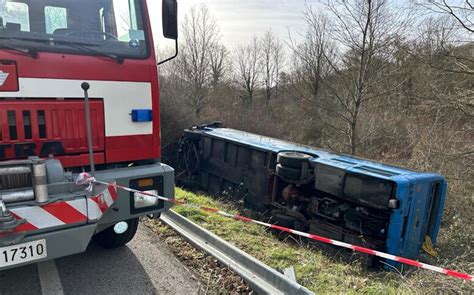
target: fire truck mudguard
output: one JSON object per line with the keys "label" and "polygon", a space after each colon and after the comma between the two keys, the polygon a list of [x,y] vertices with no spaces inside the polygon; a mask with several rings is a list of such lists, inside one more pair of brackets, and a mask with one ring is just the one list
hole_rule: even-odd
{"label": "fire truck mudguard", "polygon": [[232,129],[222,128],[215,124],[196,127],[186,131],[179,145],[177,169],[178,183],[243,202],[246,207],[263,212],[271,212],[273,222],[291,228],[409,258],[415,258],[419,253],[427,236],[435,243],[441,221],[446,194],[447,185],[444,177],[437,174],[417,172],[355,157],[337,154],[323,150]]}

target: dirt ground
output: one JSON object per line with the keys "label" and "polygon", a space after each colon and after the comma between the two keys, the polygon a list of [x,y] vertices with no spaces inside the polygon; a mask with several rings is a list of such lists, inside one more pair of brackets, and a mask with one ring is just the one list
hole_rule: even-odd
{"label": "dirt ground", "polygon": [[203,282],[203,287],[200,289],[199,294],[219,294],[246,295],[256,294],[245,283],[241,278],[228,268],[222,265],[214,258],[206,253],[196,249],[165,224],[159,220],[144,220],[144,224],[152,230],[165,243],[169,245],[175,256],[194,272],[199,279]]}

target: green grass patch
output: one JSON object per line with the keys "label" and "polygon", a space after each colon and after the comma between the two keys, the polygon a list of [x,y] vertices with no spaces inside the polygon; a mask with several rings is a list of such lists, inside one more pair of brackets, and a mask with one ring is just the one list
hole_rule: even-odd
{"label": "green grass patch", "polygon": [[[255,224],[246,223],[223,217],[217,214],[205,212],[185,206],[175,206],[174,210],[214,233],[270,266],[280,270],[290,266],[295,268],[298,282],[318,294],[400,294],[425,293],[405,278],[395,273],[370,271],[365,271],[358,262],[351,263],[339,261],[329,256],[321,250],[306,242],[299,243],[284,241],[264,228]],[[224,204],[206,196],[200,195],[177,189],[176,196],[179,200],[184,200],[209,207],[222,209],[230,213],[238,213],[231,206]]]}

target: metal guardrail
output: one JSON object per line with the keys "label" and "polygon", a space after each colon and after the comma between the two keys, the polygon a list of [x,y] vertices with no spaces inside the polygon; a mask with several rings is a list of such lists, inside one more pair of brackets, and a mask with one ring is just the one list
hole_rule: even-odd
{"label": "metal guardrail", "polygon": [[171,227],[181,235],[194,246],[208,253],[241,276],[248,285],[259,294],[277,294],[314,295],[314,293],[272,268],[227,242],[205,229],[195,224],[184,217],[171,210],[161,215],[161,220]]}

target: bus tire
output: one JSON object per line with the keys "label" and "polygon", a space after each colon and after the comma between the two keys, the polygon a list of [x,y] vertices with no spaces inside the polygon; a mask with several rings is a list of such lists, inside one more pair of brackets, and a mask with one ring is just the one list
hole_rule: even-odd
{"label": "bus tire", "polygon": [[276,169],[276,174],[281,177],[285,179],[298,180],[300,180],[302,177],[302,170],[301,168],[297,169],[298,168],[287,167],[280,164],[277,164]]}
{"label": "bus tire", "polygon": [[280,164],[285,167],[289,167],[294,168],[301,169],[304,163],[306,163],[310,158],[311,160],[312,156],[302,153],[298,152],[279,152],[277,156],[277,163]]}

